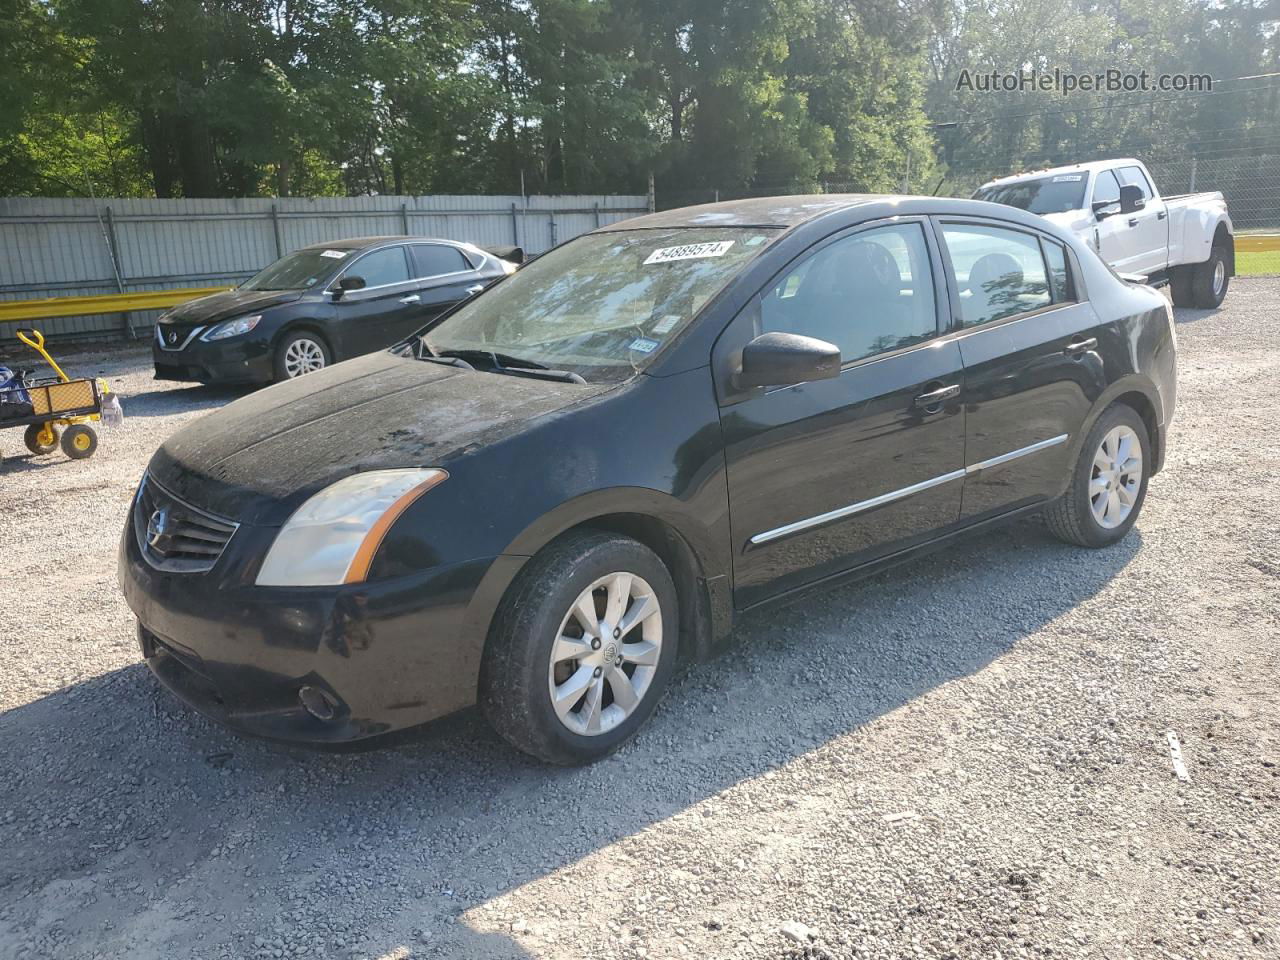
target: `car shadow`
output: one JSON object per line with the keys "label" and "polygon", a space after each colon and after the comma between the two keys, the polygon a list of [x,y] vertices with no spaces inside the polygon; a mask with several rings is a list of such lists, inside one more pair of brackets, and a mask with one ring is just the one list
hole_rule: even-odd
{"label": "car shadow", "polygon": [[229,385],[212,384],[162,389],[121,395],[122,408],[127,418],[168,416],[216,408],[247,395],[259,388],[251,385]]}
{"label": "car shadow", "polygon": [[[1139,531],[1102,552],[1066,547],[1052,539],[1037,520],[1028,520],[859,583],[831,588],[742,619],[730,650],[714,662],[683,668],[648,726],[617,754],[589,768],[543,767],[504,745],[472,710],[443,720],[383,751],[319,753],[242,739],[193,714],[160,689],[141,664],[112,670],[0,715],[0,905],[0,955],[15,956],[20,945],[55,941],[103,956],[186,956],[197,939],[204,954],[270,955],[278,939],[286,956],[527,957],[520,933],[482,931],[467,913],[739,784],[785,766],[950,681],[977,673],[1045,625],[1100,592],[1142,547]],[[235,931],[249,921],[262,927],[242,936]]]}
{"label": "car shadow", "polygon": [[1214,317],[1223,312],[1223,308],[1221,306],[1214,308],[1206,309],[1183,307],[1174,307],[1174,318],[1175,324],[1190,324]]}

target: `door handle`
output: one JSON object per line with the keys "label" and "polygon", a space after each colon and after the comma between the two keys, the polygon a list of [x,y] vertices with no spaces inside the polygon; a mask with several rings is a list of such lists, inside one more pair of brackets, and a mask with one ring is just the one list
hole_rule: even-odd
{"label": "door handle", "polygon": [[399,301],[402,304],[409,304],[418,303],[420,299],[419,295],[413,294],[401,298]]}
{"label": "door handle", "polygon": [[468,295],[473,295],[477,294],[485,289],[484,284],[475,284],[465,289]]}
{"label": "door handle", "polygon": [[1167,215],[1167,211],[1163,211],[1158,212],[1157,217],[1158,220],[1162,220],[1166,219]]}
{"label": "door handle", "polygon": [[914,400],[914,406],[921,409],[940,408],[941,404],[945,401],[959,395],[961,389],[959,383],[941,387],[918,396]]}
{"label": "door handle", "polygon": [[1136,227],[1140,221],[1135,217],[1128,220],[1128,225],[1131,227]]}
{"label": "door handle", "polygon": [[1098,341],[1096,337],[1085,338],[1087,339],[1074,340],[1065,348],[1064,353],[1077,359],[1086,352],[1096,349],[1098,345]]}

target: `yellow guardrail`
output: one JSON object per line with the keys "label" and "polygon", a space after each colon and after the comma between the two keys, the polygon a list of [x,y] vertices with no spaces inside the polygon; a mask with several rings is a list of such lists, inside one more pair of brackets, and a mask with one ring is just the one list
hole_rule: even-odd
{"label": "yellow guardrail", "polygon": [[1237,251],[1254,252],[1263,252],[1280,251],[1280,234],[1245,234],[1235,236],[1235,247]]}
{"label": "yellow guardrail", "polygon": [[0,323],[42,320],[60,317],[120,313],[171,307],[199,297],[221,292],[231,288],[224,286],[214,287],[170,289],[75,297],[0,301]]}

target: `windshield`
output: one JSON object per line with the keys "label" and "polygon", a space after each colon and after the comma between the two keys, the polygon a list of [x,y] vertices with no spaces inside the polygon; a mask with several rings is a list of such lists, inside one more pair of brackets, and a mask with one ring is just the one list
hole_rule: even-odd
{"label": "windshield", "polygon": [[272,264],[242,285],[242,289],[255,290],[291,290],[308,289],[324,281],[342,264],[352,251],[341,249],[303,249],[288,255]]}
{"label": "windshield", "polygon": [[1083,209],[1086,174],[1079,172],[980,188],[972,198],[1016,207],[1039,215]]}
{"label": "windshield", "polygon": [[536,365],[577,374],[589,380],[611,379],[638,371],[650,364],[739,269],[778,235],[777,229],[683,228],[587,234],[538,258],[425,332],[422,342],[438,356],[455,351],[483,351],[506,356],[506,366]]}

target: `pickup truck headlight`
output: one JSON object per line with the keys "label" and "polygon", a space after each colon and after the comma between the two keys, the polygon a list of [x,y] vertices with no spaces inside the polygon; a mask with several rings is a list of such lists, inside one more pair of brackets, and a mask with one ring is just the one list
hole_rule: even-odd
{"label": "pickup truck headlight", "polygon": [[206,342],[220,340],[245,334],[253,330],[261,320],[261,315],[252,315],[225,321],[215,325],[202,335],[200,339]]}
{"label": "pickup truck headlight", "polygon": [[365,581],[372,559],[389,528],[412,502],[448,477],[446,470],[434,469],[393,469],[364,472],[348,476],[317,492],[298,508],[279,531],[256,578],[256,584],[266,586],[328,586]]}

